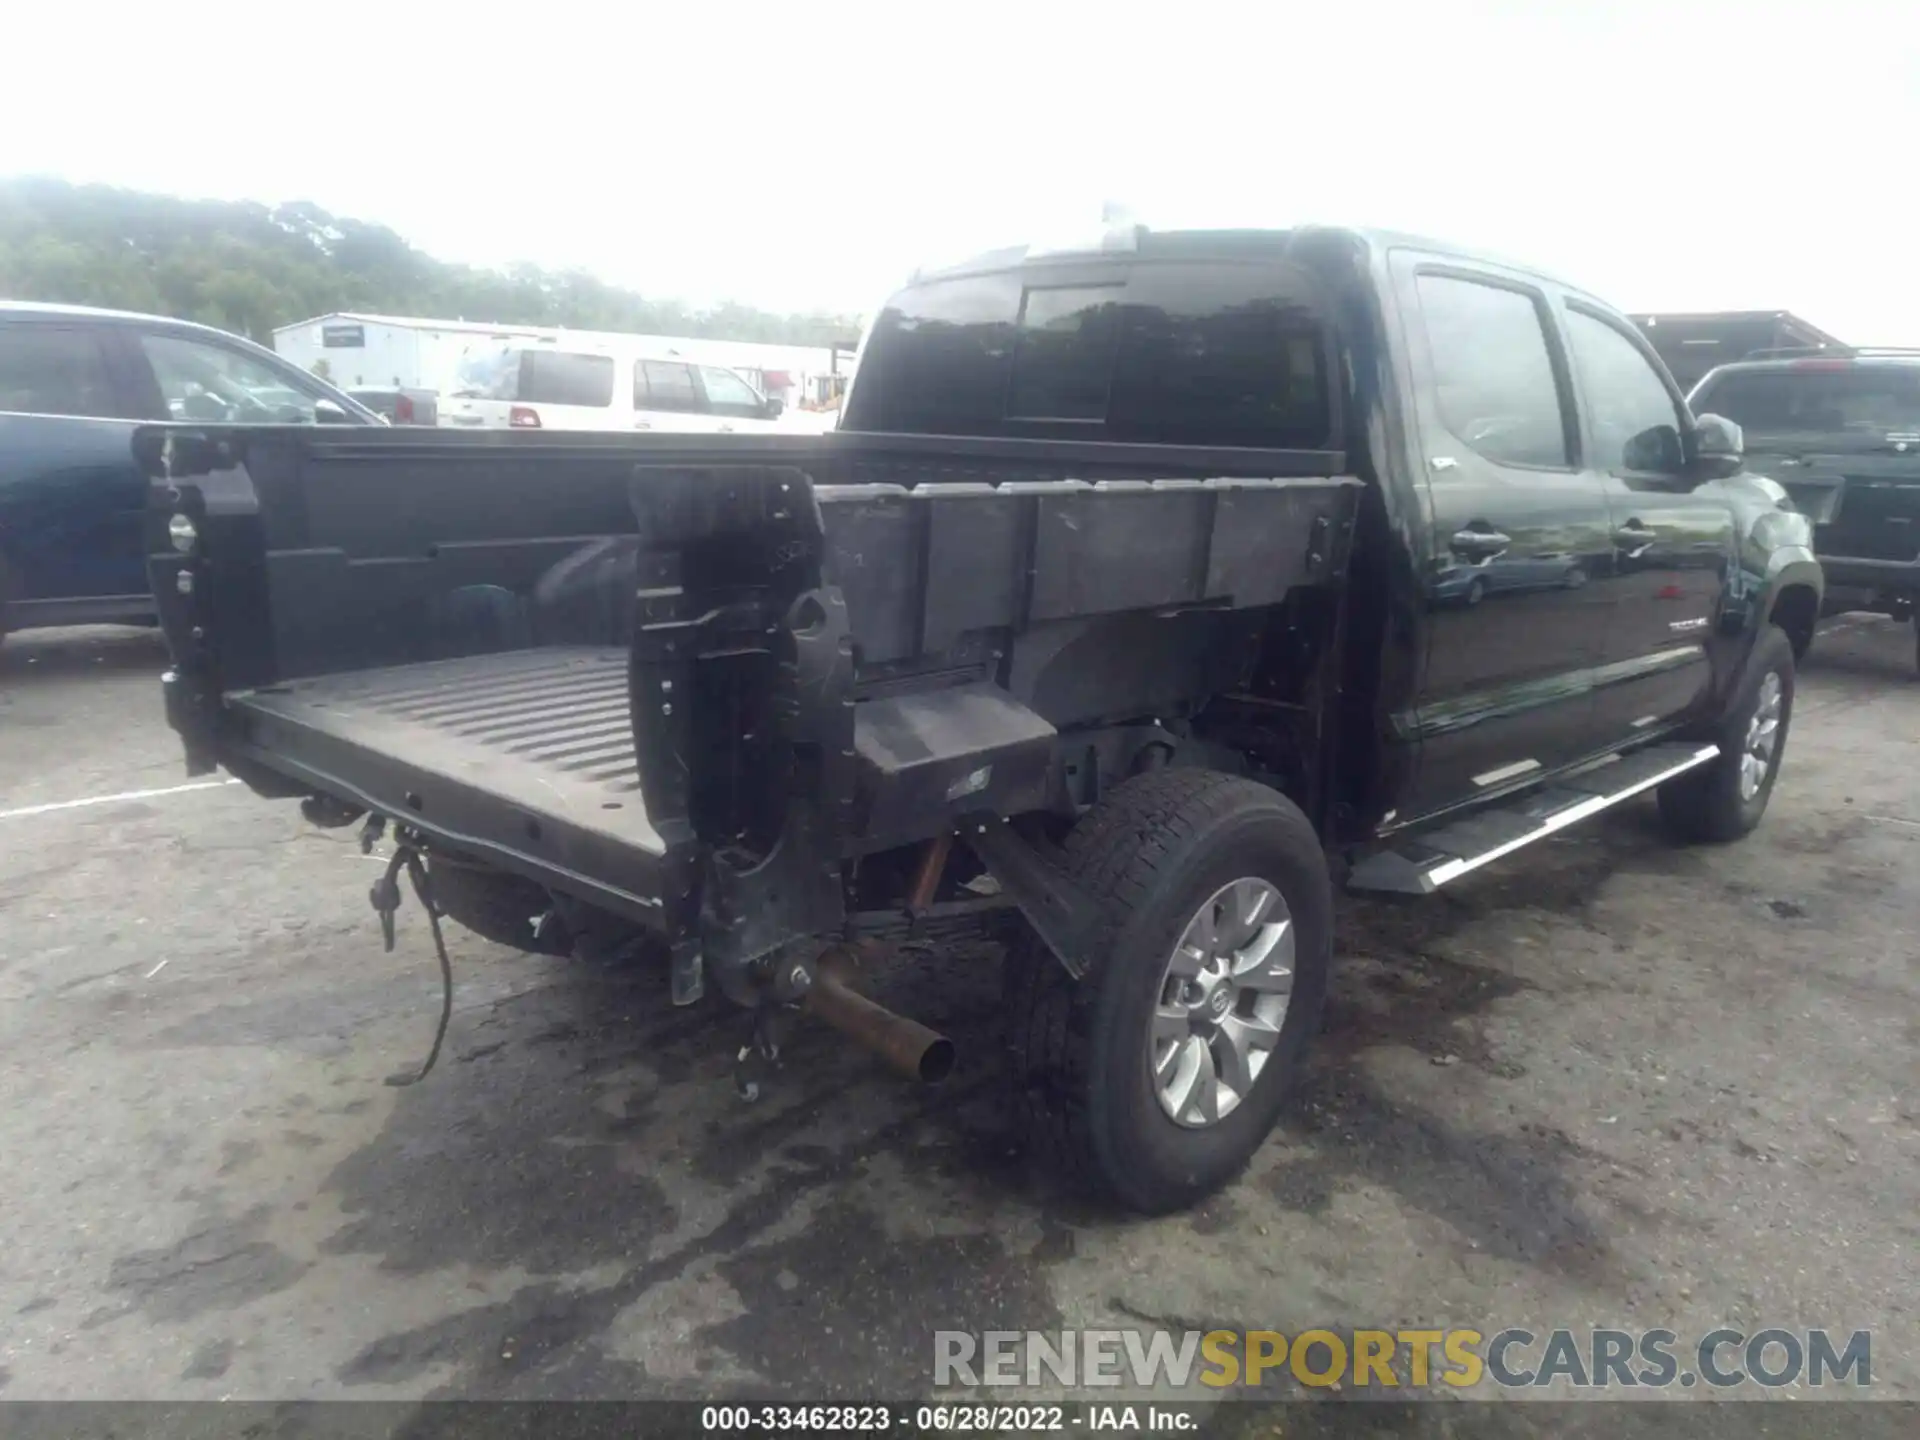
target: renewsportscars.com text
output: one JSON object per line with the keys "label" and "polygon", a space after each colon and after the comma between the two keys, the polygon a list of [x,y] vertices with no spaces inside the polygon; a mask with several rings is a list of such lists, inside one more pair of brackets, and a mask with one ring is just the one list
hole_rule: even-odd
{"label": "renewsportscars.com text", "polygon": [[1467,1328],[1438,1329],[1172,1332],[1131,1330],[935,1332],[934,1385],[1004,1387],[1255,1387],[1287,1377],[1306,1387],[1394,1391],[1434,1386],[1572,1389],[1829,1386],[1871,1386],[1871,1332],[1765,1328],[1750,1332],[1721,1327],[1687,1339],[1668,1329],[1533,1330],[1513,1326],[1489,1333]]}

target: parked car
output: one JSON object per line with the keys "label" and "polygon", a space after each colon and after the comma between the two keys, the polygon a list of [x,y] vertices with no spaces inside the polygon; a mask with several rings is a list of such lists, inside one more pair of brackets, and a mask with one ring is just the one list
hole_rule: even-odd
{"label": "parked car", "polygon": [[350,397],[379,415],[390,424],[431,426],[438,423],[438,393],[430,389],[396,386],[381,387],[351,387],[346,392]]}
{"label": "parked car", "polygon": [[1708,406],[1738,421],[1747,436],[1752,466],[1778,480],[1814,522],[1815,547],[1827,578],[1827,610],[1872,611],[1915,621],[1916,663],[1920,664],[1920,373],[1920,350],[1828,348],[1815,352],[1721,365],[1704,376],[1692,394],[1695,406]]}
{"label": "parked car", "polygon": [[0,637],[10,630],[83,623],[151,623],[156,615],[147,580],[143,530],[148,484],[134,462],[130,438],[139,422],[170,419],[214,423],[380,423],[365,407],[252,342],[208,327],[164,318],[76,307],[0,302]]}
{"label": "parked car", "polygon": [[[396,430],[373,448],[314,430],[144,431],[137,441],[156,479],[152,576],[175,663],[164,689],[193,774],[223,765],[264,795],[304,797],[308,818],[398,840],[374,906],[390,921],[404,867],[441,914],[528,951],[658,937],[664,999],[691,1005],[713,988],[744,1009],[741,1088],[751,1094],[792,1010],[816,1013],[914,1077],[944,1073],[952,1045],[855,994],[859,959],[881,944],[998,908],[1014,924],[1004,994],[1014,1098],[1048,1150],[1113,1199],[1149,1212],[1188,1204],[1232,1177],[1267,1135],[1321,1023],[1333,946],[1333,880],[1420,895],[1648,791],[1676,837],[1728,842],[1758,825],[1779,776],[1794,705],[1794,644],[1822,600],[1810,526],[1775,483],[1744,474],[1737,426],[1691,412],[1639,331],[1613,309],[1556,279],[1427,241],[1313,226],[1279,234],[1114,232],[1076,253],[1007,251],[915,280],[874,319],[839,430],[824,436],[495,435]],[[1441,593],[1452,567],[1534,559],[1557,581],[1463,608]]]}
{"label": "parked car", "polygon": [[744,378],[728,368],[693,363],[670,353],[637,345],[585,345],[575,348],[553,342],[517,339],[483,345],[464,355],[442,411],[447,425],[473,428],[709,432],[773,430],[783,418],[783,402],[763,396]]}

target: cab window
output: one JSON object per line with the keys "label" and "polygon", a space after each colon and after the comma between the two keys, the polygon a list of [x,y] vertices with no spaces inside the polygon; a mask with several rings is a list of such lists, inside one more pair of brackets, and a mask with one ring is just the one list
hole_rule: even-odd
{"label": "cab window", "polygon": [[925,281],[892,297],[869,332],[843,422],[848,428],[978,436],[1054,436],[1152,444],[1290,449],[1323,449],[1334,429],[1324,324],[1313,279],[1291,264],[1153,261],[1068,266],[1066,273],[1039,266]]}
{"label": "cab window", "polygon": [[1577,307],[1566,311],[1569,346],[1578,375],[1594,449],[1593,464],[1612,473],[1678,474],[1685,466],[1677,406],[1664,381],[1637,345],[1615,326]]}
{"label": "cab window", "polygon": [[1463,444],[1494,464],[1537,469],[1570,469],[1566,416],[1548,343],[1542,302],[1528,291],[1449,274],[1420,273],[1416,286],[1433,370],[1434,402],[1442,426]]}

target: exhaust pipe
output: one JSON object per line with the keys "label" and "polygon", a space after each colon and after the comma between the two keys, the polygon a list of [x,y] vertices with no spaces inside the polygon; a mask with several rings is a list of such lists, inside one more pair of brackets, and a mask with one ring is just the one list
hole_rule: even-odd
{"label": "exhaust pipe", "polygon": [[956,1061],[953,1042],[917,1022],[885,1009],[851,988],[850,966],[844,951],[835,950],[821,957],[806,997],[805,1008],[876,1055],[901,1077],[927,1084],[937,1084],[950,1074]]}

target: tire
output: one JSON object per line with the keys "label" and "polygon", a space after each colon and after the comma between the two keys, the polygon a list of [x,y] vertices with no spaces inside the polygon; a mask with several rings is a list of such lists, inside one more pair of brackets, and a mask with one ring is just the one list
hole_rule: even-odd
{"label": "tire", "polygon": [[[1781,628],[1769,624],[1757,639],[1735,703],[1710,737],[1722,746],[1719,758],[1660,787],[1657,798],[1662,818],[1675,838],[1685,842],[1726,843],[1750,834],[1763,816],[1784,760],[1795,690],[1795,665],[1792,641]],[[1743,783],[1744,763],[1761,732],[1769,707],[1773,713],[1772,741],[1756,786]]]}
{"label": "tire", "polygon": [[[1069,1167],[1072,1177],[1111,1202],[1152,1215],[1190,1206],[1241,1172],[1272,1128],[1322,1017],[1332,952],[1332,892],[1325,855],[1311,824],[1291,802],[1264,785],[1214,772],[1172,768],[1139,776],[1118,787],[1071,831],[1064,846],[1067,868],[1103,910],[1102,937],[1092,971],[1076,983],[1030,930],[1008,948],[1005,995],[1016,1108],[1030,1138]],[[1291,987],[1282,1014],[1241,1016],[1239,991],[1230,1008],[1196,1020],[1194,1036],[1156,1040],[1149,1030],[1158,1017],[1185,1006],[1189,1020],[1208,1007],[1208,1000],[1166,1004],[1168,989],[1197,985],[1169,974],[1170,960],[1200,911],[1237,882],[1234,900],[1265,884],[1285,902],[1293,944]],[[1178,1050],[1173,1080],[1198,1053],[1192,1042],[1205,1024],[1224,1034],[1221,1016],[1278,1033],[1237,1102],[1217,1101],[1218,1119],[1178,1121],[1163,1101],[1154,1063]],[[1200,1039],[1215,1074],[1217,1046]],[[1269,957],[1247,972],[1264,974],[1278,960]],[[1273,933],[1269,923],[1249,932],[1257,938]],[[1252,1006],[1271,1003],[1255,993]]]}

